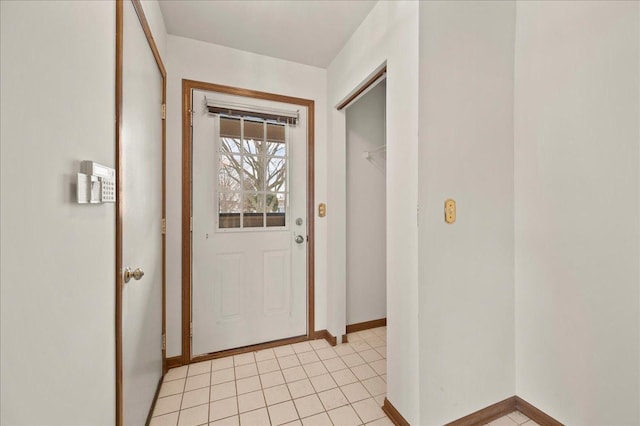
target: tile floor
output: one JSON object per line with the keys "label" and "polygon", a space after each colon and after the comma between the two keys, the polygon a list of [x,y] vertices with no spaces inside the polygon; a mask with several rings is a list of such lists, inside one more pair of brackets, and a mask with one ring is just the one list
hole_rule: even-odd
{"label": "tile floor", "polygon": [[[332,347],[324,340],[315,340],[183,366],[168,371],[162,384],[150,426],[240,425],[244,426],[293,425],[314,426],[393,425],[381,409],[386,393],[386,326],[349,334],[349,343]],[[515,412],[489,423],[490,426],[538,426],[520,412]]]}
{"label": "tile floor", "polygon": [[183,366],[168,371],[162,384],[150,426],[167,425],[247,425],[252,426],[275,425],[393,425],[381,409],[386,393],[386,326],[349,334],[349,343],[332,347],[324,340],[315,340]]}

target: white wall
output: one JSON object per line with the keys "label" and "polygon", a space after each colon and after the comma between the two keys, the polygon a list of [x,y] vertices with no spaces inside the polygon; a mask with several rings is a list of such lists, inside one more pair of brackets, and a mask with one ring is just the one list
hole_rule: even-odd
{"label": "white wall", "polygon": [[627,425],[640,423],[639,310],[639,246],[640,240],[639,211],[640,29],[640,4],[636,2],[571,2],[520,2],[517,7],[515,124],[516,380],[516,390],[518,395],[565,424],[596,425]]}
{"label": "white wall", "polygon": [[363,157],[364,153],[383,148],[385,144],[386,122],[385,110],[386,104],[386,82],[382,81],[346,110],[346,160],[347,201],[346,210],[346,242],[347,246],[346,283],[346,325],[386,318],[386,153],[379,151],[371,154],[369,159]]}
{"label": "white wall", "polygon": [[[420,323],[420,425],[444,424],[514,395],[515,389],[514,365],[513,146],[513,81],[515,4],[511,2],[420,2],[420,117],[419,177],[420,217],[419,233]],[[453,224],[444,223],[444,202],[448,197],[457,201],[457,221]]]}
{"label": "white wall", "polygon": [[[169,35],[167,39],[167,55],[165,62],[168,73],[167,96],[167,333],[167,357],[181,355],[181,177],[182,167],[181,102],[182,78],[315,100],[315,168],[316,172],[315,191],[316,204],[326,201],[326,70],[180,37]],[[316,258],[315,281],[315,330],[326,329],[326,220],[315,217],[315,254]]]}
{"label": "white wall", "polygon": [[346,261],[346,185],[345,112],[335,110],[335,106],[386,62],[388,72],[387,81],[386,133],[387,149],[387,321],[387,398],[411,424],[419,424],[418,365],[418,340],[417,221],[416,217],[418,165],[417,161],[418,99],[418,3],[411,1],[382,1],[377,4],[330,65],[327,72],[329,135],[328,157],[330,161],[328,213],[328,315],[327,322],[329,331],[338,336],[344,333],[346,322]]}
{"label": "white wall", "polygon": [[81,160],[90,159],[111,166],[115,163],[114,105],[115,81],[115,8],[113,2],[47,1],[4,2],[0,3],[1,101],[1,239],[0,253],[1,308],[0,377],[1,397],[0,423],[7,425],[22,424],[107,425],[115,423],[115,330],[114,323],[115,208],[113,204],[93,205],[76,205],[74,181]]}

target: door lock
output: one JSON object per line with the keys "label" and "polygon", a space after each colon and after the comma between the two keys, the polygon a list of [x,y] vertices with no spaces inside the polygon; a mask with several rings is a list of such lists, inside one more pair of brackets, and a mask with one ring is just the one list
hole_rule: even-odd
{"label": "door lock", "polygon": [[295,242],[299,244],[302,244],[304,242],[305,238],[301,235],[297,235],[295,238]]}
{"label": "door lock", "polygon": [[131,278],[134,278],[135,280],[139,280],[144,276],[144,272],[141,268],[137,268],[133,273],[129,267],[127,267],[124,272],[124,282],[127,283],[129,282]]}

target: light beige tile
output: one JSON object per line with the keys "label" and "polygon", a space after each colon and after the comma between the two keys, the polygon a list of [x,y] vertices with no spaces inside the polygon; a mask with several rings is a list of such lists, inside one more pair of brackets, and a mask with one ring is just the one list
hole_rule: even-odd
{"label": "light beige tile", "polygon": [[226,369],[234,367],[233,359],[232,355],[227,357],[212,360],[212,371],[214,371]]}
{"label": "light beige tile", "polygon": [[330,344],[324,339],[317,339],[309,342],[310,344],[313,348],[315,350],[324,349],[322,348],[330,347]]}
{"label": "light beige tile", "polygon": [[353,349],[357,352],[360,352],[371,349],[373,348],[365,341],[363,340],[361,341],[357,341],[350,343]]}
{"label": "light beige tile", "polygon": [[382,327],[378,327],[373,329],[370,329],[377,335],[383,337],[383,336],[386,337],[387,326],[382,326]]}
{"label": "light beige tile", "polygon": [[386,393],[385,393],[378,395],[374,396],[374,399],[378,404],[381,408],[384,404],[384,401],[386,397]]}
{"label": "light beige tile", "polygon": [[256,410],[240,414],[240,423],[244,426],[269,426],[270,424],[268,413],[266,408],[261,408]]}
{"label": "light beige tile", "polygon": [[298,419],[291,422],[287,423],[281,426],[303,426],[301,420]]}
{"label": "light beige tile", "polygon": [[511,419],[515,421],[518,425],[525,423],[530,420],[527,416],[516,410],[509,414],[508,415]]}
{"label": "light beige tile", "polygon": [[357,333],[365,340],[370,338],[377,337],[375,333],[374,334],[373,329],[366,329],[361,331]]}
{"label": "light beige tile", "polygon": [[179,380],[167,381],[163,382],[161,386],[160,393],[159,391],[158,397],[163,397],[182,393],[184,391],[185,379],[177,379]]}
{"label": "light beige tile", "polygon": [[300,362],[298,358],[295,354],[291,355],[288,355],[278,358],[278,361],[281,369],[284,369],[300,365]]}
{"label": "light beige tile", "polygon": [[234,366],[238,366],[251,363],[255,363],[255,357],[253,352],[248,352],[250,353],[246,353],[233,356],[234,364]]}
{"label": "light beige tile", "polygon": [[386,341],[378,337],[371,337],[373,338],[369,338],[365,339],[366,343],[370,345],[373,348],[379,347],[386,346]]}
{"label": "light beige tile", "polygon": [[262,390],[256,391],[244,394],[238,396],[238,404],[239,412],[242,413],[264,407],[266,406],[264,396]]}
{"label": "light beige tile", "polygon": [[266,361],[261,361],[257,363],[258,370],[260,374],[263,374],[279,370],[280,368],[278,361],[274,358],[275,359],[264,360]]}
{"label": "light beige tile", "polygon": [[262,387],[261,386],[259,376],[253,376],[238,380],[236,382],[237,393],[238,395],[258,390]]}
{"label": "light beige tile", "polygon": [[324,411],[324,408],[318,396],[315,393],[301,398],[294,399],[294,403],[296,407],[298,413],[301,418],[307,417]]}
{"label": "light beige tile", "polygon": [[154,410],[153,416],[157,416],[180,410],[180,407],[182,398],[182,394],[178,394],[157,399]]}
{"label": "light beige tile", "polygon": [[316,392],[320,392],[337,387],[337,385],[329,373],[324,374],[317,376],[311,377],[310,380]]}
{"label": "light beige tile", "polygon": [[532,420],[529,420],[529,421],[523,424],[523,425],[528,426],[540,426],[539,424]]}
{"label": "light beige tile", "polygon": [[307,364],[320,361],[319,357],[318,357],[314,351],[309,352],[297,353],[298,359],[299,359],[301,364]]}
{"label": "light beige tile", "polygon": [[355,353],[355,351],[351,348],[350,344],[346,343],[347,344],[342,344],[338,345],[333,348],[336,353],[340,356],[344,356]]}
{"label": "light beige tile", "polygon": [[347,426],[356,426],[362,423],[356,413],[351,406],[347,405],[332,410],[328,412],[330,418],[334,425]]}
{"label": "light beige tile", "polygon": [[239,426],[239,418],[236,414],[236,416],[233,416],[222,419],[209,423],[209,426]]}
{"label": "light beige tile", "polygon": [[373,368],[372,368],[367,364],[363,364],[351,368],[352,371],[360,381],[373,377],[377,375]]}
{"label": "light beige tile", "polygon": [[382,357],[386,359],[386,346],[380,346],[382,347],[378,347],[374,348],[375,351],[379,353]]}
{"label": "light beige tile", "polygon": [[183,398],[181,408],[182,410],[200,405],[205,404],[209,402],[209,387],[205,387],[197,390],[186,392],[183,394]]}
{"label": "light beige tile", "polygon": [[210,391],[210,401],[216,401],[221,399],[225,399],[236,395],[236,385],[235,381],[228,382],[211,386]]}
{"label": "light beige tile", "polygon": [[286,383],[301,380],[307,377],[305,372],[303,368],[300,366],[296,366],[298,367],[294,367],[282,370]]}
{"label": "light beige tile", "polygon": [[[497,419],[489,423],[490,426],[517,426],[517,423],[508,416],[504,416],[502,417]],[[531,425],[526,425],[529,426]]]}
{"label": "light beige tile", "polygon": [[385,381],[386,384],[387,380],[387,376],[388,375],[384,374],[379,377],[383,378],[381,379]]}
{"label": "light beige tile", "polygon": [[285,383],[283,375],[281,371],[276,371],[260,375],[260,380],[262,384],[262,388],[267,388]]}
{"label": "light beige tile", "polygon": [[328,348],[321,349],[316,351],[316,353],[321,360],[325,360],[338,357],[338,354],[333,350],[334,349],[330,347]]}
{"label": "light beige tile", "polygon": [[375,350],[374,349],[370,349],[370,350],[363,351],[358,354],[365,360],[365,361],[369,363],[375,361],[383,359],[381,355]]}
{"label": "light beige tile", "polygon": [[356,382],[340,387],[340,388],[351,404],[352,403],[371,397],[370,395],[364,387],[360,382]]}
{"label": "light beige tile", "polygon": [[367,423],[367,426],[394,426],[394,424],[389,418],[385,416],[385,417],[375,420],[371,422]]}
{"label": "light beige tile", "polygon": [[210,373],[211,369],[211,361],[202,361],[204,362],[193,363],[195,364],[190,364],[188,370],[188,376],[193,376],[208,373]]}
{"label": "light beige tile", "polygon": [[178,426],[196,426],[208,423],[209,408],[207,404],[181,410],[179,416],[178,422]]}
{"label": "light beige tile", "polygon": [[256,363],[251,363],[247,364],[240,365],[235,367],[235,372],[236,380],[252,376],[258,375],[258,371]]}
{"label": "light beige tile", "polygon": [[305,365],[303,367],[307,375],[307,376],[311,377],[327,373],[328,372],[327,370],[322,363],[323,362],[315,362],[317,363],[313,363]]}
{"label": "light beige tile", "polygon": [[169,370],[165,375],[163,381],[165,382],[184,378],[187,376],[188,366],[182,366],[180,367],[174,368]]}
{"label": "light beige tile", "polygon": [[362,421],[366,423],[380,418],[385,417],[385,415],[381,408],[373,398],[369,398],[364,400],[353,403],[352,405],[355,410]]}
{"label": "light beige tile", "polygon": [[368,364],[377,372],[375,373],[380,374],[378,375],[386,374],[386,370],[387,366],[386,359],[381,359],[383,360],[374,361]]}
{"label": "light beige tile", "polygon": [[332,424],[327,413],[324,412],[302,419],[303,426],[326,426]]}
{"label": "light beige tile", "polygon": [[318,395],[326,411],[348,404],[348,401],[344,395],[339,388],[334,388],[329,390],[318,393]]}
{"label": "light beige tile", "polygon": [[356,382],[358,381],[357,377],[348,369],[344,369],[346,370],[341,370],[330,373],[338,385],[341,386]]}
{"label": "light beige tile", "polygon": [[213,421],[236,415],[238,412],[238,406],[236,397],[229,398],[212,402],[209,405],[209,420]]}
{"label": "light beige tile", "polygon": [[269,349],[262,350],[255,353],[255,358],[257,362],[263,361],[271,359],[275,359],[275,354],[273,350],[274,349],[269,348]]}
{"label": "light beige tile", "polygon": [[291,345],[284,345],[286,346],[281,346],[273,348],[275,355],[279,358],[285,356],[294,355],[295,353]]}
{"label": "light beige tile", "polygon": [[234,367],[220,370],[216,370],[211,373],[211,384],[213,385],[222,383],[235,380],[235,372]]}
{"label": "light beige tile", "polygon": [[178,421],[179,413],[180,412],[176,411],[171,413],[155,417],[152,418],[149,426],[176,426]]}
{"label": "light beige tile", "polygon": [[187,377],[187,381],[184,386],[184,392],[188,391],[201,388],[208,388],[211,383],[211,377],[208,372],[204,374],[201,374],[197,376],[193,376]]}
{"label": "light beige tile", "polygon": [[263,391],[266,402],[267,405],[271,405],[283,402],[291,399],[291,397],[287,385],[279,385],[272,387],[268,388]]}
{"label": "light beige tile", "polygon": [[361,357],[356,353],[352,354],[350,354],[342,357],[342,359],[348,367],[353,367],[359,365],[365,364],[366,363],[362,357]]}
{"label": "light beige tile", "polygon": [[269,414],[271,421],[272,425],[276,426],[293,421],[299,419],[294,405],[292,401],[287,401],[282,403],[273,405],[268,407]]}
{"label": "light beige tile", "polygon": [[386,383],[378,376],[373,377],[362,381],[363,385],[371,395],[375,396],[386,393]]}
{"label": "light beige tile", "polygon": [[331,372],[341,370],[347,368],[347,366],[342,360],[339,356],[335,358],[329,359],[323,361],[323,363],[329,372]]}
{"label": "light beige tile", "polygon": [[352,333],[348,333],[347,336],[348,342],[350,343],[363,340],[363,339],[359,332],[356,332]]}
{"label": "light beige tile", "polygon": [[312,351],[313,347],[309,344],[311,343],[304,341],[306,342],[302,342],[296,343],[291,345],[295,353],[297,354],[305,352]]}
{"label": "light beige tile", "polygon": [[297,398],[315,393],[315,391],[311,383],[307,378],[303,380],[297,381],[287,384],[289,390],[292,398]]}

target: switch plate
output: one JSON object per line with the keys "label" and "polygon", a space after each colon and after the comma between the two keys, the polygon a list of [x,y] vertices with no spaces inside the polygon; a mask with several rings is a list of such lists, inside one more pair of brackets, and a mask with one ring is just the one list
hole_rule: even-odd
{"label": "switch plate", "polygon": [[456,218],[456,204],[455,200],[451,199],[447,199],[445,202],[445,222],[449,224],[453,224],[455,222]]}

